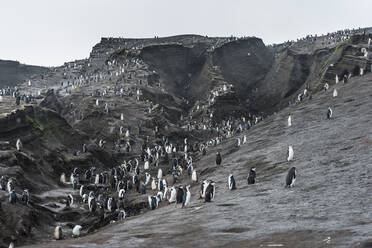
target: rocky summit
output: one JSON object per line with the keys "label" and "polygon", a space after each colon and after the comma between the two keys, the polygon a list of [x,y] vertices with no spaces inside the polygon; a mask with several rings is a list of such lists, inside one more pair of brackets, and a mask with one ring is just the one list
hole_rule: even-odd
{"label": "rocky summit", "polygon": [[32,67],[9,61],[0,61],[0,247],[8,247],[12,243],[18,247],[309,247],[372,247],[372,157],[372,112],[372,28],[338,31],[322,36],[313,35],[280,44],[265,45],[258,37],[211,37],[195,35],[185,35],[147,39],[104,38],[92,49],[89,58],[70,62],[58,67]]}

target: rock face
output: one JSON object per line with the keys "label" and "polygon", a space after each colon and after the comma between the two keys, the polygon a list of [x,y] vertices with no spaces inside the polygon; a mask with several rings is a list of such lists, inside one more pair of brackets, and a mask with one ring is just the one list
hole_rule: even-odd
{"label": "rock face", "polygon": [[347,47],[340,45],[336,47],[326,47],[312,48],[296,43],[286,47],[274,48],[265,46],[260,38],[251,38],[222,42],[217,47],[217,41],[211,44],[210,40],[202,40],[194,39],[194,43],[186,45],[180,41],[175,44],[163,43],[139,48],[139,58],[149,65],[149,69],[159,74],[159,81],[171,94],[191,100],[191,106],[196,102],[201,100],[214,88],[222,84],[232,84],[241,104],[246,107],[248,111],[259,113],[271,113],[287,106],[289,102],[293,102],[306,86],[311,93],[321,90],[324,80],[334,81],[336,70],[340,77],[347,71],[359,71],[359,68],[369,69],[365,58],[355,56],[361,49],[360,44],[367,43],[368,37],[364,38],[353,38],[356,45]]}
{"label": "rock face", "polygon": [[269,112],[277,107],[278,104],[285,99],[290,97],[304,85],[310,73],[311,65],[312,67],[313,56],[305,54],[297,54],[286,48],[283,52],[279,53],[272,67],[261,82],[257,83],[253,89],[247,94],[248,98],[248,104],[250,108],[256,111]]}
{"label": "rock face", "polygon": [[216,48],[212,55],[213,57],[213,64],[219,66],[223,77],[227,82],[233,84],[239,97],[243,101],[247,99],[247,93],[260,84],[271,67],[274,60],[273,53],[268,49],[265,46],[261,39],[255,38],[248,38],[250,39],[239,40],[227,43],[218,48]]}
{"label": "rock face", "polygon": [[53,89],[49,89],[46,93],[44,99],[40,102],[40,106],[43,107],[45,107],[53,110],[57,112],[57,113],[61,113],[62,109],[62,106],[57,97],[55,94]]}
{"label": "rock face", "polygon": [[[73,167],[86,168],[93,166],[102,167],[103,163],[108,164],[116,163],[106,152],[98,149],[95,145],[91,145],[87,135],[75,131],[57,112],[35,106],[25,106],[24,109],[18,110],[0,119],[0,134],[2,142],[6,141],[11,144],[0,151],[0,175],[9,178],[15,178],[15,192],[22,192],[25,188],[31,192],[31,203],[27,206],[21,203],[19,195],[18,204],[12,205],[7,203],[8,194],[0,189],[0,202],[4,203],[0,212],[0,231],[1,235],[0,246],[7,247],[10,239],[17,236],[20,243],[32,243],[34,234],[40,238],[46,238],[52,231],[50,224],[56,221],[76,220],[81,217],[66,210],[64,213],[52,212],[45,206],[48,201],[42,193],[59,187],[58,182],[61,172],[72,171]],[[90,152],[80,156],[73,156],[74,151],[80,150],[83,143],[90,145]],[[18,137],[22,140],[23,150],[18,152],[15,148],[15,144]],[[60,201],[66,196],[61,193],[56,198]],[[49,198],[54,196],[46,194]]]}
{"label": "rock face", "polygon": [[[65,119],[55,112],[35,106],[27,106],[22,110],[18,110],[5,117],[0,119],[0,134],[3,141],[9,141],[15,148],[15,143],[18,138],[22,139],[23,147],[29,151],[27,159],[34,162],[31,164],[25,164],[23,169],[27,170],[33,166],[40,166],[39,169],[45,169],[44,176],[48,174],[48,177],[41,177],[38,182],[44,182],[44,179],[59,177],[61,171],[65,170],[67,165],[71,170],[73,165],[66,163],[74,150],[81,150],[81,146],[85,142],[89,145],[89,141],[87,136],[76,131],[67,123]],[[40,173],[35,171],[29,171],[37,174],[28,177],[31,178],[40,177]],[[29,189],[35,190],[38,188],[31,184],[27,184]],[[52,164],[47,156],[53,156],[55,159]],[[4,170],[1,174],[8,174]],[[24,166],[20,162],[18,166]],[[26,179],[28,175],[23,174]],[[55,152],[58,149],[61,153]],[[44,162],[46,166],[41,166]],[[11,153],[14,151],[10,149]]]}
{"label": "rock face", "polygon": [[157,71],[160,75],[160,80],[170,92],[181,97],[184,97],[193,102],[204,97],[207,92],[217,85],[218,82],[223,82],[231,84],[236,88],[236,93],[240,100],[245,101],[247,92],[255,85],[261,81],[270,68],[274,58],[270,50],[266,48],[261,39],[255,38],[248,38],[250,39],[239,40],[227,43],[212,49],[208,43],[197,42],[191,47],[186,47],[181,44],[157,45],[145,47],[141,50],[140,58],[150,65],[150,69]]}
{"label": "rock face", "polygon": [[[360,76],[361,70],[362,69],[364,73],[371,71],[372,59],[371,55],[372,49],[368,45],[368,40],[372,38],[372,35],[356,35],[349,40],[342,43],[334,49],[332,56],[332,66],[328,67],[322,79],[323,84],[327,83],[331,85],[335,84],[336,74],[341,82],[344,76],[344,75],[349,76]],[[365,52],[361,51],[364,50]]]}
{"label": "rock face", "polygon": [[204,43],[197,46],[190,48],[182,46],[184,45],[172,44],[169,45],[159,45],[149,46],[142,49],[140,56],[144,61],[150,65],[150,70],[154,70],[160,74],[160,83],[164,84],[166,89],[170,92],[178,96],[188,98],[190,97],[190,87],[192,83],[199,75],[206,60],[206,54],[205,54],[207,47]]}
{"label": "rock face", "polygon": [[17,84],[22,83],[27,79],[29,79],[32,75],[36,74],[40,74],[48,70],[48,69],[44,67],[34,66],[25,65],[18,63],[20,62],[12,61],[0,60],[0,87],[11,86],[13,86]]}

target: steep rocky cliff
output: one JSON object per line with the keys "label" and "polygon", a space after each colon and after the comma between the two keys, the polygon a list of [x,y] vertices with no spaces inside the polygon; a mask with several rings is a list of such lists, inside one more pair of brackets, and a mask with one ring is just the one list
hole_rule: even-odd
{"label": "steep rocky cliff", "polygon": [[150,70],[154,70],[160,74],[160,83],[164,84],[166,89],[173,94],[181,97],[190,98],[196,97],[190,95],[190,87],[193,81],[197,79],[201,71],[206,60],[206,50],[208,47],[204,44],[201,43],[191,48],[176,44],[148,46],[142,49],[140,56],[150,66]]}

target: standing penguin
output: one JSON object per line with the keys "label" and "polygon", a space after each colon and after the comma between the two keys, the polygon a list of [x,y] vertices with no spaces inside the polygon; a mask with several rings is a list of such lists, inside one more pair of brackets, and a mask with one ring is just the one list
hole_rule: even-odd
{"label": "standing penguin", "polygon": [[191,178],[193,183],[196,182],[194,183],[198,182],[198,178],[197,171],[196,169],[193,169],[192,174],[192,178]]}
{"label": "standing penguin", "polygon": [[183,202],[184,193],[183,186],[180,186],[177,191],[176,202],[178,204]]}
{"label": "standing penguin", "polygon": [[163,191],[164,189],[164,187],[163,180],[159,179],[158,180],[158,190]]}
{"label": "standing penguin", "polygon": [[327,119],[331,119],[333,112],[331,108],[329,107],[328,106],[327,115]]}
{"label": "standing penguin", "polygon": [[288,173],[286,177],[286,187],[293,187],[296,179],[296,169],[297,168],[293,167],[288,171]]}
{"label": "standing penguin", "polygon": [[149,208],[152,210],[156,209],[157,207],[158,209],[158,205],[160,200],[158,197],[159,196],[148,196]]}
{"label": "standing penguin", "polygon": [[335,88],[333,92],[333,97],[337,97],[338,96],[338,92],[336,88]]}
{"label": "standing penguin", "polygon": [[125,189],[125,184],[122,180],[118,182],[117,185],[117,191],[120,195],[120,190],[123,189]]}
{"label": "standing penguin", "polygon": [[214,182],[210,182],[207,187],[206,189],[205,196],[205,202],[210,202],[214,199],[215,195],[215,184]]}
{"label": "standing penguin", "polygon": [[192,174],[193,168],[192,163],[189,163],[187,167],[187,171],[189,176],[193,175]]}
{"label": "standing penguin", "polygon": [[6,187],[7,183],[6,178],[3,176],[1,176],[0,181],[0,189],[5,191],[7,186]]}
{"label": "standing penguin", "polygon": [[100,182],[100,175],[98,174],[96,174],[95,179],[95,184],[99,184]]}
{"label": "standing penguin", "polygon": [[143,183],[141,184],[140,193],[142,194],[146,194],[146,187],[145,183]]}
{"label": "standing penguin", "polygon": [[13,179],[11,177],[7,183],[7,189],[8,193],[11,193],[14,189]]}
{"label": "standing penguin", "polygon": [[247,140],[246,134],[245,136],[244,134],[242,143],[245,144],[246,144]]}
{"label": "standing penguin", "polygon": [[221,165],[222,159],[221,155],[218,151],[216,154],[216,165]]}
{"label": "standing penguin", "polygon": [[158,179],[162,179],[163,175],[161,167],[160,169],[159,167],[157,177]]}
{"label": "standing penguin", "polygon": [[291,127],[292,125],[292,121],[291,114],[289,114],[288,117],[288,127]]}
{"label": "standing penguin", "polygon": [[79,193],[81,197],[88,192],[86,192],[86,187],[83,185],[81,185]]}
{"label": "standing penguin", "polygon": [[247,178],[248,184],[255,184],[256,172],[256,168],[251,168],[250,172],[249,173],[248,180]]}
{"label": "standing penguin", "polygon": [[108,211],[112,213],[115,212],[116,208],[117,210],[117,205],[115,200],[116,199],[111,197],[108,199],[108,203],[107,207]]}
{"label": "standing penguin", "polygon": [[182,207],[185,207],[189,205],[191,200],[191,193],[189,189],[190,189],[190,185],[187,185],[186,188],[186,192],[184,192],[183,198],[183,202]]}
{"label": "standing penguin", "polygon": [[16,147],[18,151],[21,151],[23,147],[21,140],[18,138],[16,142]]}
{"label": "standing penguin", "polygon": [[120,189],[118,194],[119,200],[123,200],[125,195],[125,191],[122,187],[122,189]]}
{"label": "standing penguin", "polygon": [[82,202],[84,203],[88,203],[88,198],[89,200],[88,194],[84,194],[82,197]]}
{"label": "standing penguin", "polygon": [[144,183],[146,186],[149,184],[151,177],[151,175],[150,174],[146,172],[145,174]]}
{"label": "standing penguin", "polygon": [[200,198],[205,198],[206,188],[208,187],[209,183],[209,181],[208,180],[204,180],[201,185],[200,196]]}
{"label": "standing penguin", "polygon": [[97,203],[95,199],[94,197],[93,200],[92,198],[88,205],[89,209],[90,212],[93,213],[96,211],[97,207]]}
{"label": "standing penguin", "polygon": [[66,178],[65,173],[62,173],[60,177],[60,182],[63,184],[67,183],[66,182]]}
{"label": "standing penguin", "polygon": [[237,139],[236,137],[236,147],[240,147],[241,145],[241,140],[239,136]]}
{"label": "standing penguin", "polygon": [[163,177],[162,184],[163,182],[163,187],[166,188],[168,188],[168,183],[166,179],[164,178]]}
{"label": "standing penguin", "polygon": [[152,180],[151,187],[152,190],[156,190],[157,188],[156,180],[153,176]]}
{"label": "standing penguin", "polygon": [[149,162],[147,159],[144,164],[144,170],[149,170]]}
{"label": "standing penguin", "polygon": [[323,87],[326,92],[329,88],[329,84],[327,83],[326,83],[325,84]]}
{"label": "standing penguin", "polygon": [[155,195],[159,198],[159,202],[161,202],[163,199],[163,193],[164,192],[160,191]]}
{"label": "standing penguin", "polygon": [[68,194],[66,204],[67,207],[69,207],[73,205],[73,196],[70,194]]}
{"label": "standing penguin", "polygon": [[86,153],[87,151],[87,146],[84,142],[82,149],[83,153]]}
{"label": "standing penguin", "polygon": [[136,192],[140,192],[140,182],[138,176],[139,175],[133,175],[133,183],[135,187],[136,191]]}
{"label": "standing penguin", "polygon": [[74,190],[78,189],[78,179],[76,178],[74,178],[72,182],[73,189],[76,189]]}
{"label": "standing penguin", "polygon": [[78,225],[76,225],[73,229],[72,231],[73,237],[79,237],[81,233],[82,226]]}
{"label": "standing penguin", "polygon": [[57,240],[61,240],[63,237],[62,228],[61,226],[57,226],[54,231],[54,238]]}
{"label": "standing penguin", "polygon": [[95,200],[94,192],[92,190],[89,194],[88,203],[88,208],[91,209],[92,207],[92,201]]}
{"label": "standing penguin", "polygon": [[288,147],[287,156],[287,161],[289,161],[293,160],[294,154],[293,147],[291,146]]}
{"label": "standing penguin", "polygon": [[166,196],[166,195],[168,191],[168,181],[167,183],[166,179],[164,179],[162,180],[163,184],[163,191],[162,189],[163,194],[162,198],[164,198],[165,200]]}
{"label": "standing penguin", "polygon": [[30,197],[29,192],[27,189],[25,189],[22,194],[21,200],[27,205],[29,204]]}
{"label": "standing penguin", "polygon": [[168,203],[172,203],[176,201],[177,190],[176,189],[174,185],[170,190],[170,197],[168,201],[170,202]]}
{"label": "standing penguin", "polygon": [[15,204],[17,200],[17,196],[14,190],[13,189],[10,193],[9,198],[9,203],[11,204]]}
{"label": "standing penguin", "polygon": [[126,218],[126,214],[124,210],[121,210],[118,215],[118,221],[121,220],[125,219]]}
{"label": "standing penguin", "polygon": [[235,190],[236,188],[236,183],[233,175],[231,173],[228,178],[228,186],[230,190]]}

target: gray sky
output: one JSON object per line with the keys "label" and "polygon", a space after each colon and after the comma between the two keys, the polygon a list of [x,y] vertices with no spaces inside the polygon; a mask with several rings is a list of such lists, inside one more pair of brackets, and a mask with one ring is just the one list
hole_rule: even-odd
{"label": "gray sky", "polygon": [[282,42],[289,39],[295,39],[310,34],[320,34],[347,28],[355,28],[372,26],[372,21],[368,22],[372,8],[372,0],[232,0],[134,0],[130,1],[124,0],[3,0],[0,4],[0,59],[8,59],[17,60],[23,63],[48,66],[60,65],[67,61],[88,57],[93,46],[98,43],[101,37],[140,37],[167,36],[179,34],[197,34],[213,36],[256,36],[262,38],[266,44]]}

